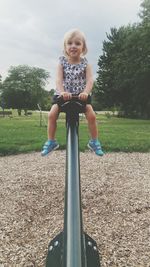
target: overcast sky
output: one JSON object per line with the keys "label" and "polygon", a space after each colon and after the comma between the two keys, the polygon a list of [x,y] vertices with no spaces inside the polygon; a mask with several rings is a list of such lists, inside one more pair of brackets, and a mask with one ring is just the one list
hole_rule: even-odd
{"label": "overcast sky", "polygon": [[139,14],[140,8],[141,0],[58,0],[0,0],[0,73],[4,79],[10,66],[14,66],[22,64],[26,64],[30,66],[40,67],[49,71],[51,76],[50,82],[47,89],[54,88],[55,84],[55,75],[58,58],[62,53],[62,42],[64,33],[73,28],[79,28],[84,32],[87,38],[88,52],[87,58],[93,67],[94,76],[96,77],[97,65],[98,59],[101,52],[102,43],[106,38],[106,32],[109,33],[111,27],[115,27],[119,28],[121,26],[135,23],[139,21],[138,12]]}

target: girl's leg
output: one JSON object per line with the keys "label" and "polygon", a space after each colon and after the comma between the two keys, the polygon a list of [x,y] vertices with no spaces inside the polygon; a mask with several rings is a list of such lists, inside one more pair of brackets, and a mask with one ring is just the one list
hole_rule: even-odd
{"label": "girl's leg", "polygon": [[48,134],[48,142],[47,140],[43,147],[41,153],[42,156],[46,156],[47,155],[54,150],[56,150],[59,146],[59,145],[56,140],[53,139],[55,139],[55,135],[57,124],[57,120],[59,112],[59,108],[58,108],[57,104],[54,104],[51,109],[48,115],[48,126],[47,130]]}
{"label": "girl's leg", "polygon": [[55,139],[55,135],[57,126],[57,120],[59,113],[59,109],[57,104],[54,104],[51,109],[48,115],[48,125],[47,130],[48,136],[48,140],[53,140]]}
{"label": "girl's leg", "polygon": [[96,116],[94,111],[91,105],[87,104],[86,106],[86,110],[85,115],[88,122],[88,126],[90,134],[92,139],[97,139],[98,137],[98,132],[96,120]]}
{"label": "girl's leg", "polygon": [[88,123],[89,130],[91,135],[91,139],[88,144],[88,147],[93,151],[99,156],[103,156],[104,155],[104,151],[103,153],[100,142],[98,140],[98,130],[96,120],[96,116],[94,111],[91,105],[86,105],[86,111],[85,113]]}

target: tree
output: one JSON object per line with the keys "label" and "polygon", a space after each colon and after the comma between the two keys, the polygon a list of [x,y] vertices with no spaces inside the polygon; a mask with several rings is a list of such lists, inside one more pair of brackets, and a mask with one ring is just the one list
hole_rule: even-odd
{"label": "tree", "polygon": [[3,103],[2,96],[2,75],[0,73],[0,107],[4,108],[3,107]]}
{"label": "tree", "polygon": [[2,75],[0,73],[0,93],[1,95],[2,87]]}
{"label": "tree", "polygon": [[0,86],[2,82],[2,75],[0,73]]}
{"label": "tree", "polygon": [[40,68],[30,67],[26,65],[20,65],[16,67],[11,66],[8,72],[8,75],[4,81],[3,83],[2,96],[5,102],[6,107],[10,108],[14,108],[18,109],[19,113],[23,108],[25,111],[25,113],[27,113],[27,109],[33,109],[37,108],[37,103],[41,102],[43,97],[45,96],[45,86],[49,77],[49,73],[43,69]]}
{"label": "tree", "polygon": [[48,110],[49,111],[52,105],[52,101],[54,93],[54,90],[50,90],[52,91],[44,91],[44,92],[43,96],[41,100],[38,104],[40,104],[41,109],[44,110]]}
{"label": "tree", "polygon": [[148,23],[150,26],[150,1],[148,0],[144,0],[141,4],[141,11],[139,13],[140,18],[142,19],[142,23]]}
{"label": "tree", "polygon": [[[107,36],[108,41],[103,41],[103,55],[99,59],[98,64],[99,68],[98,72],[97,85],[98,87],[97,92],[99,92],[99,98],[102,103],[104,108],[108,107],[109,108],[115,105],[117,106],[120,105],[123,96],[124,99],[128,98],[129,91],[128,86],[128,81],[125,77],[128,70],[126,63],[128,56],[126,55],[125,40],[129,37],[131,30],[131,26],[126,27],[128,28],[122,27],[118,30],[115,28],[111,28],[110,32]],[[122,94],[123,88],[126,87],[126,89],[124,92],[124,97]]]}
{"label": "tree", "polygon": [[149,44],[150,36],[150,28],[149,24],[150,20],[149,16],[150,12],[150,2],[145,0],[141,6],[144,8],[141,12],[141,16],[142,20],[140,23],[121,27],[119,29],[113,28],[110,30],[110,34],[107,34],[107,39],[103,43],[103,54],[99,57],[98,64],[97,93],[99,100],[103,106],[103,108],[115,106],[119,106],[121,113],[125,116],[145,118],[150,118],[150,48]]}

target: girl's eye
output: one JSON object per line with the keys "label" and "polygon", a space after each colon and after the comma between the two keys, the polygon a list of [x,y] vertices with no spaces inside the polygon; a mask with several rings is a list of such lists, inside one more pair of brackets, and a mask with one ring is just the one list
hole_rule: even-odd
{"label": "girl's eye", "polygon": [[76,42],[76,45],[79,46],[82,44],[80,42]]}
{"label": "girl's eye", "polygon": [[[81,44],[81,42],[75,42],[74,44],[77,46],[80,46]],[[67,45],[72,45],[73,43],[74,42],[69,41],[68,43],[67,41]]]}

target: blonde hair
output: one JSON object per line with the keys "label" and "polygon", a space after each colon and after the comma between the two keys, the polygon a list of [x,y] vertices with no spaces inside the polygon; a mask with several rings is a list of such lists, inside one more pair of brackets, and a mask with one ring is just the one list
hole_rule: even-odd
{"label": "blonde hair", "polygon": [[87,52],[88,51],[86,43],[86,38],[84,34],[84,33],[77,29],[73,29],[65,33],[63,41],[63,54],[64,52],[65,56],[68,56],[66,50],[66,43],[73,38],[77,36],[81,38],[81,40],[83,43],[83,48],[82,55],[85,55]]}

